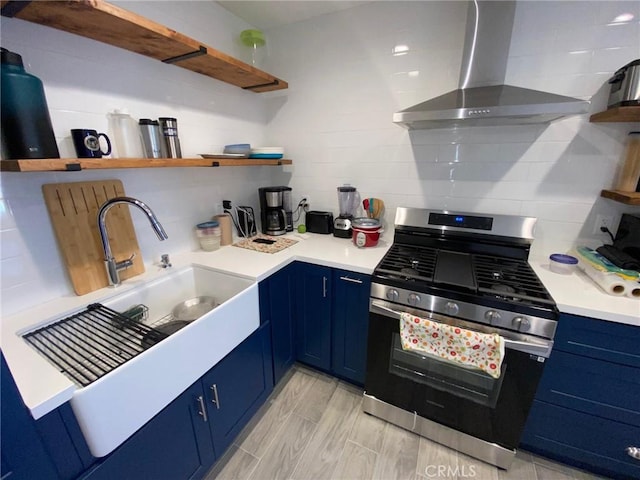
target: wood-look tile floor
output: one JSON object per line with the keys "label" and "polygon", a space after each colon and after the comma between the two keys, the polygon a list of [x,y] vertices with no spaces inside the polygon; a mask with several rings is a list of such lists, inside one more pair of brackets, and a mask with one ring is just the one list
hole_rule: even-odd
{"label": "wood-look tile floor", "polygon": [[602,477],[568,467],[519,450],[510,470],[503,471],[362,412],[362,390],[347,383],[299,365],[295,365],[251,422],[207,475],[206,480],[303,480],[362,479],[391,480],[398,479],[421,480],[437,479],[458,480],[594,480]]}

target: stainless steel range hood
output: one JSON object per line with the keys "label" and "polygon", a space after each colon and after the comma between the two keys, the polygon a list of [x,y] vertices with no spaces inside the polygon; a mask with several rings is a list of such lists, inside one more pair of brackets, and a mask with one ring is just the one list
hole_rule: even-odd
{"label": "stainless steel range hood", "polygon": [[460,88],[393,114],[393,122],[411,129],[441,128],[450,126],[505,125],[547,123],[567,115],[582,114],[588,111],[589,101],[504,84],[515,11],[515,1],[484,1],[472,0],[469,5],[463,59],[460,75]]}

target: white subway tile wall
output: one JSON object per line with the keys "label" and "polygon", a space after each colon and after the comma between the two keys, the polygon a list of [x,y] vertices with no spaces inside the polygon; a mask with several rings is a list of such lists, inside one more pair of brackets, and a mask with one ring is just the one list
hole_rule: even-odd
{"label": "white subway tile wall", "polygon": [[[619,217],[622,212],[638,211],[599,197],[600,189],[611,187],[619,165],[629,124],[589,124],[587,115],[555,122],[547,127],[523,126],[446,129],[409,132],[391,123],[392,113],[457,87],[466,17],[465,2],[375,2],[267,31],[267,70],[289,82],[289,90],[259,95],[116,48],[20,20],[1,18],[2,46],[22,54],[27,70],[43,80],[61,155],[75,156],[69,137],[70,128],[93,128],[107,133],[107,111],[127,107],[134,118],[176,116],[184,156],[220,151],[227,142],[282,146],[295,164],[286,168],[121,170],[72,173],[2,173],[0,197],[0,250],[1,310],[3,316],[64,295],[73,295],[42,197],[41,184],[119,178],[129,194],[150,204],[171,237],[160,244],[140,213],[132,213],[145,263],[149,266],[163,253],[198,248],[192,225],[214,215],[223,198],[257,207],[257,187],[272,184],[290,184],[296,198],[309,194],[314,209],[337,211],[336,186],[347,183],[357,186],[363,197],[378,196],[387,204],[386,222],[390,225],[397,205],[538,216],[539,222],[533,252],[563,251],[579,240],[601,243],[608,237],[591,233],[596,213]],[[606,107],[606,81],[614,70],[640,56],[640,2],[568,2],[518,2],[506,83],[591,99],[593,113]],[[251,27],[213,2],[187,1],[114,2],[246,61],[249,53],[236,41],[240,30]],[[613,21],[624,12],[635,15],[627,22]]]}
{"label": "white subway tile wall", "polygon": [[[22,55],[26,70],[43,80],[56,138],[62,157],[76,157],[68,130],[75,128],[89,128],[108,133],[107,113],[115,108],[127,108],[134,119],[172,116],[177,118],[183,156],[194,157],[201,153],[221,152],[225,144],[246,142],[258,146],[264,145],[267,117],[264,97],[197,74],[101,43],[19,20],[1,17],[2,46]],[[154,211],[169,235],[168,241],[159,242],[144,216],[135,208],[131,212],[144,261],[149,269],[165,253],[199,249],[193,226],[220,212],[222,199],[232,200],[234,204],[258,207],[257,188],[266,185],[287,183],[288,177],[279,168],[251,167],[247,168],[158,169],[107,170],[63,173],[3,173],[1,177],[0,204],[0,247],[1,313],[7,315],[61,296],[75,295],[60,254],[41,190],[42,184],[118,178],[123,181],[126,193],[147,203]],[[239,31],[252,27],[213,2],[162,2],[116,2],[124,8],[137,12],[238,58],[246,54],[237,40]]]}
{"label": "white subway tile wall", "polygon": [[[592,233],[596,213],[611,215],[618,221],[622,212],[638,212],[638,208],[621,205],[599,197],[600,189],[612,187],[621,159],[627,132],[639,126],[628,124],[590,124],[587,116],[572,117],[544,126],[479,127],[408,132],[390,121],[394,112],[457,88],[466,18],[466,2],[376,2],[266,32],[271,46],[268,69],[291,82],[288,92],[272,92],[267,137],[286,146],[294,160],[290,185],[294,191],[310,195],[313,209],[337,210],[336,186],[347,182],[357,187],[363,197],[380,196],[387,204],[386,223],[392,224],[396,206],[408,206],[537,216],[539,220],[532,254],[543,255],[568,249],[577,241],[600,246],[609,237]],[[606,82],[615,70],[640,56],[640,2],[536,2],[518,1],[506,78],[508,84],[593,100],[590,114],[606,108],[608,92]],[[632,20],[616,21],[624,12],[633,14]]]}

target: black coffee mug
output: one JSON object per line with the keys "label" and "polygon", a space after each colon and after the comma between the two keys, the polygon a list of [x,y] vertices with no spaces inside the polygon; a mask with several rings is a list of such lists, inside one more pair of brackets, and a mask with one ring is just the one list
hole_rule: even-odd
{"label": "black coffee mug", "polygon": [[[106,134],[97,132],[96,130],[84,129],[72,129],[71,132],[74,145],[78,158],[100,158],[104,155],[109,155],[111,152],[111,144],[109,139]],[[99,142],[99,137],[103,137],[107,144],[107,151],[102,151]]]}

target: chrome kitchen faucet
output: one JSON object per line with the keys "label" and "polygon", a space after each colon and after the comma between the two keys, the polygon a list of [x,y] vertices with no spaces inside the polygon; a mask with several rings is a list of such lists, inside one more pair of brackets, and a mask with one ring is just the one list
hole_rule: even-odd
{"label": "chrome kitchen faucet", "polygon": [[151,209],[143,202],[137,199],[130,197],[115,197],[103,203],[98,213],[98,226],[103,247],[105,264],[110,286],[118,286],[121,282],[118,271],[132,267],[135,251],[128,259],[118,262],[113,256],[110,245],[105,221],[106,215],[110,208],[117,204],[128,204],[133,205],[141,209],[150,221],[152,227],[160,241],[166,240],[168,237],[162,226]]}

